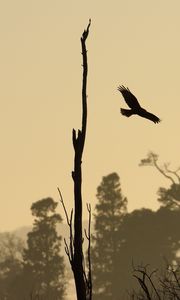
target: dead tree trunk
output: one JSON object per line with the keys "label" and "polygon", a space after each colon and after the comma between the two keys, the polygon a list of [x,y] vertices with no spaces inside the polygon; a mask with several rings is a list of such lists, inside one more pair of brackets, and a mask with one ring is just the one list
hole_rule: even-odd
{"label": "dead tree trunk", "polygon": [[90,251],[91,237],[90,227],[91,223],[91,206],[87,204],[87,208],[89,215],[89,222],[88,231],[85,230],[85,236],[88,241],[88,250],[87,254],[88,262],[88,267],[87,265],[88,272],[86,272],[83,252],[82,217],[82,195],[81,191],[82,181],[82,172],[81,168],[83,151],[85,142],[86,135],[87,117],[87,97],[86,93],[87,83],[87,78],[88,68],[87,59],[86,40],[88,36],[91,22],[90,19],[86,30],[82,33],[81,41],[83,61],[83,69],[82,92],[82,128],[76,133],[75,129],[73,129],[72,136],[74,150],[75,154],[74,159],[74,169],[72,172],[72,176],[74,183],[74,205],[75,209],[74,214],[74,233],[72,228],[73,222],[72,223],[73,215],[73,210],[71,210],[70,218],[68,215],[63,199],[60,189],[58,188],[59,193],[60,197],[60,201],[63,207],[69,229],[69,244],[64,238],[65,246],[65,251],[68,256],[74,276],[77,296],[77,300],[92,300],[92,288],[91,265]]}
{"label": "dead tree trunk", "polygon": [[86,283],[83,264],[83,257],[82,240],[83,242],[82,233],[82,194],[81,190],[82,180],[82,172],[81,168],[82,158],[85,140],[86,136],[87,116],[87,97],[86,93],[88,68],[87,59],[86,40],[89,34],[90,20],[88,26],[83,33],[81,38],[81,42],[83,62],[83,69],[82,92],[82,128],[76,133],[75,129],[73,129],[73,133],[72,137],[75,155],[74,160],[74,171],[72,172],[72,176],[74,183],[74,205],[75,209],[74,214],[74,250],[72,266],[75,281],[77,297],[78,300],[86,300],[86,287],[87,289]]}

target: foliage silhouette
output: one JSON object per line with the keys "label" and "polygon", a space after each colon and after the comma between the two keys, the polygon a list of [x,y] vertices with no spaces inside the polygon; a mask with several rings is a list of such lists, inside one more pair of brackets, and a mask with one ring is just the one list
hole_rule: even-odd
{"label": "foliage silhouette", "polygon": [[179,262],[177,255],[179,248],[179,236],[180,214],[180,210],[171,210],[166,207],[162,207],[155,212],[149,209],[136,210],[130,213],[126,213],[126,206],[121,205],[122,210],[119,211],[120,206],[117,206],[119,199],[123,202],[123,198],[119,198],[117,193],[113,190],[119,190],[118,181],[119,176],[115,173],[104,178],[98,189],[97,197],[99,201],[96,207],[95,222],[95,234],[93,238],[92,258],[93,264],[93,275],[94,299],[109,299],[116,300],[128,298],[128,291],[132,289],[138,292],[139,286],[133,276],[132,265],[139,266],[149,264],[153,270],[156,269],[163,270],[164,260],[166,259],[171,263],[174,261]]}
{"label": "foliage silhouette", "polygon": [[112,173],[102,178],[102,181],[100,185],[97,189],[97,193],[98,203],[96,204],[95,225],[95,233],[93,237],[92,258],[93,289],[94,295],[94,299],[116,299],[116,293],[115,278],[117,274],[117,268],[119,268],[119,261],[117,265],[116,263],[118,254],[120,250],[121,242],[122,242],[119,238],[118,232],[121,224],[126,213],[127,199],[121,195],[120,178],[116,173]]}
{"label": "foliage silhouette", "polygon": [[148,264],[154,269],[162,270],[165,258],[171,263],[176,260],[178,262],[177,252],[179,249],[179,231],[178,226],[180,223],[180,211],[172,211],[166,208],[160,208],[156,213],[148,209],[135,210],[131,213],[126,215],[121,226],[119,234],[119,238],[125,242],[121,244],[117,264],[119,259],[119,278],[121,278],[119,283],[123,289],[129,290],[130,285],[136,290],[138,288],[137,283],[132,277],[132,264],[136,266],[140,266]]}
{"label": "foliage silhouette", "polygon": [[64,267],[64,263],[63,258],[60,254],[61,246],[61,236],[58,236],[56,229],[56,225],[62,222],[61,216],[55,212],[58,203],[51,198],[46,198],[36,202],[32,204],[31,208],[32,214],[35,218],[33,227],[32,231],[28,233],[27,245],[27,249],[24,250],[24,287],[25,297],[27,297],[31,294],[35,296],[35,295],[39,295],[45,299],[63,299],[64,294],[65,290]]}

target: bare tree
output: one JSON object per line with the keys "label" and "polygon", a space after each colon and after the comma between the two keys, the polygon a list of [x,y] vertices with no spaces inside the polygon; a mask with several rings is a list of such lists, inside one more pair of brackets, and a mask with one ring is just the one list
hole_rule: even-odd
{"label": "bare tree", "polygon": [[170,163],[164,163],[162,167],[159,165],[158,160],[158,155],[153,152],[149,152],[147,156],[147,158],[141,160],[139,166],[153,166],[165,177],[170,180],[172,184],[180,184],[180,175],[177,173],[180,171],[180,167],[179,167],[175,170],[174,171],[170,169],[169,168]]}
{"label": "bare tree", "polygon": [[160,198],[158,199],[163,205],[172,209],[179,209],[180,207],[180,177],[179,170],[180,172],[180,167],[179,167],[174,170],[173,171],[170,167],[170,163],[164,163],[161,167],[158,161],[158,155],[152,152],[149,152],[146,158],[141,160],[139,166],[152,166],[156,168],[161,174],[171,182],[170,188],[166,189],[161,187],[158,192]]}
{"label": "bare tree", "polygon": [[81,190],[82,182],[82,172],[81,168],[83,152],[85,141],[86,136],[87,118],[87,96],[86,92],[87,86],[87,81],[88,67],[87,58],[86,41],[89,34],[89,28],[91,23],[90,19],[86,31],[85,29],[83,33],[81,39],[81,43],[83,62],[83,68],[82,91],[82,125],[81,130],[75,131],[77,130],[73,129],[72,136],[72,140],[75,154],[74,157],[74,169],[72,172],[72,176],[74,183],[74,231],[73,228],[73,210],[72,210],[69,218],[65,207],[62,195],[59,188],[60,200],[63,206],[66,215],[66,219],[69,227],[70,233],[70,238],[69,245],[65,239],[65,251],[68,256],[74,276],[77,298],[79,300],[91,300],[92,298],[91,268],[90,251],[90,231],[91,213],[91,209],[90,205],[87,205],[89,216],[89,224],[88,231],[85,231],[85,235],[88,240],[88,271],[86,274],[85,265],[85,261],[83,251],[83,244],[82,221],[82,194]]}

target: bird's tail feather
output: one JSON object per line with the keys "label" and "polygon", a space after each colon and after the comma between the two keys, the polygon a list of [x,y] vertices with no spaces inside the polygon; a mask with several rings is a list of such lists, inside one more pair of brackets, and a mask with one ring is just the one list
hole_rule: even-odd
{"label": "bird's tail feather", "polygon": [[120,110],[121,114],[127,117],[129,117],[133,114],[132,110],[128,109],[125,109],[121,108]]}

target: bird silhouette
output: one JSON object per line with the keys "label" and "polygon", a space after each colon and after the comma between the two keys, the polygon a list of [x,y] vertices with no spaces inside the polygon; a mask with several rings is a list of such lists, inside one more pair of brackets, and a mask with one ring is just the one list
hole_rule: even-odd
{"label": "bird silhouette", "polygon": [[118,91],[120,91],[124,99],[127,104],[131,109],[127,109],[121,108],[120,110],[122,115],[129,117],[133,115],[138,115],[142,117],[150,120],[155,123],[159,123],[160,121],[160,119],[155,115],[147,111],[143,108],[140,105],[137,99],[131,92],[129,89],[130,88],[125,88],[123,85],[118,87]]}

